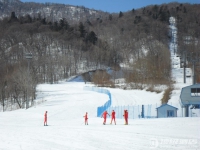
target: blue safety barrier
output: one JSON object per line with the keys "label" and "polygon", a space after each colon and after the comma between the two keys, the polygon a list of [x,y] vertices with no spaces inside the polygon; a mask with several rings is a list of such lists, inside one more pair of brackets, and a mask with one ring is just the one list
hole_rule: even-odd
{"label": "blue safety barrier", "polygon": [[[97,87],[84,87],[84,90],[93,91],[105,94],[107,94],[109,99],[108,100],[104,105],[97,107],[97,117],[101,117],[103,112],[106,110],[107,110],[110,115],[113,109],[116,113],[116,118],[123,118],[124,110],[128,110],[129,116],[130,119],[145,118],[156,118],[157,116],[157,109],[155,109],[161,105],[159,104],[140,105],[124,106],[114,106],[114,107],[110,104],[112,104],[112,99],[111,94],[109,90]],[[190,106],[189,113],[189,117],[200,117],[200,105],[196,105],[194,106]],[[177,115],[177,117],[183,117],[184,115],[184,111],[182,107],[181,107],[179,103],[174,103],[170,102],[169,104],[177,108],[178,108]]]}
{"label": "blue safety barrier", "polygon": [[84,90],[93,91],[100,93],[107,94],[109,98],[109,99],[104,105],[97,108],[97,117],[101,117],[103,112],[108,109],[111,105],[112,100],[110,91],[106,89],[95,87],[84,87]]}

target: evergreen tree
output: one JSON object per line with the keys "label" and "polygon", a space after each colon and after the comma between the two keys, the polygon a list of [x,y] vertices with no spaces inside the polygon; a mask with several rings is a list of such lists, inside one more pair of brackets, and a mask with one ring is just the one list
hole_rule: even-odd
{"label": "evergreen tree", "polygon": [[66,20],[64,23],[64,29],[67,30],[71,27],[70,26],[68,22]]}
{"label": "evergreen tree", "polygon": [[14,21],[18,21],[18,19],[15,15],[15,12],[13,12],[11,13],[10,22]]}
{"label": "evergreen tree", "polygon": [[64,19],[60,19],[59,24],[60,29],[64,29],[63,28],[65,25]]}
{"label": "evergreen tree", "polygon": [[46,18],[43,18],[41,21],[42,24],[46,25],[47,23],[46,22]]}
{"label": "evergreen tree", "polygon": [[85,38],[86,32],[85,28],[82,22],[81,23],[80,21],[79,26],[80,37]]}
{"label": "evergreen tree", "polygon": [[112,19],[112,15],[110,13],[109,18],[110,22]]}
{"label": "evergreen tree", "polygon": [[184,13],[187,13],[187,11],[185,7],[182,9],[184,9]]}
{"label": "evergreen tree", "polygon": [[120,19],[123,15],[123,14],[120,10],[119,17]]}
{"label": "evergreen tree", "polygon": [[91,31],[87,36],[86,41],[88,41],[95,45],[96,41],[97,41],[97,37],[94,31]]}
{"label": "evergreen tree", "polygon": [[54,22],[53,27],[54,30],[57,31],[59,30],[58,22],[56,22],[58,21]]}
{"label": "evergreen tree", "polygon": [[16,19],[15,12],[12,12],[11,15],[11,19]]}

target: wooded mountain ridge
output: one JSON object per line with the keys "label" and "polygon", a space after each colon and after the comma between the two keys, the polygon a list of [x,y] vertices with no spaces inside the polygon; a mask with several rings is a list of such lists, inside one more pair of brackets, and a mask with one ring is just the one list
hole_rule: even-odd
{"label": "wooded mountain ridge", "polygon": [[71,24],[77,23],[81,21],[89,19],[90,20],[103,17],[104,16],[109,14],[107,13],[99,10],[89,9],[83,6],[77,6],[67,5],[55,3],[44,3],[26,2],[24,3],[19,0],[1,0],[0,3],[0,18],[8,16],[10,16],[10,12],[15,12],[16,16],[16,17],[21,16],[25,16],[28,14],[33,18],[37,18],[39,14],[42,18],[46,18],[47,21],[58,21],[63,18],[67,19],[70,23]]}

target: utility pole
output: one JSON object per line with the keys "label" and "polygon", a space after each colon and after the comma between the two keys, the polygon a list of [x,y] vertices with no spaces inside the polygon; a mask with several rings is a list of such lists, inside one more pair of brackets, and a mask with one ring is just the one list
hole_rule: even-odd
{"label": "utility pole", "polygon": [[184,83],[186,83],[186,51],[184,51],[183,56],[184,62],[183,66],[184,70],[183,72],[184,78]]}
{"label": "utility pole", "polygon": [[[26,55],[25,56],[28,61],[28,76],[29,74],[28,79],[28,84],[27,85],[31,84],[29,83],[30,79],[29,81],[30,75],[30,71],[29,67],[30,65],[30,61],[32,58],[32,53],[26,53]],[[30,88],[27,87],[27,92],[26,105],[26,109],[30,108],[29,107],[29,90],[28,89]]]}
{"label": "utility pole", "polygon": [[193,68],[192,66],[193,74],[193,84],[196,84],[195,69],[195,66],[196,60],[192,60],[192,64]]}
{"label": "utility pole", "polygon": [[192,81],[193,84],[196,84],[196,79],[195,68],[196,62],[199,62],[200,61],[200,57],[199,53],[193,53],[193,51],[189,59],[189,60],[192,64],[192,73],[193,71],[192,76],[193,80]]}

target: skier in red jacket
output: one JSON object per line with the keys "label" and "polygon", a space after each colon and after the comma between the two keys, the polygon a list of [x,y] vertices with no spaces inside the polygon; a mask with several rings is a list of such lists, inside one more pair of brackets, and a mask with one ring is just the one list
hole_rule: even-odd
{"label": "skier in red jacket", "polygon": [[105,112],[102,114],[102,116],[104,119],[103,123],[105,126],[106,122],[106,119],[108,114],[110,116],[107,111],[103,111]]}
{"label": "skier in red jacket", "polygon": [[88,125],[88,113],[86,112],[85,116],[83,116],[85,119],[85,125]]}
{"label": "skier in red jacket", "polygon": [[44,127],[46,125],[47,127],[47,110],[44,115]]}
{"label": "skier in red jacket", "polygon": [[125,121],[125,125],[128,125],[128,111],[126,110],[124,110],[124,116],[123,114]]}
{"label": "skier in red jacket", "polygon": [[125,110],[125,125],[128,125],[128,110]]}
{"label": "skier in red jacket", "polygon": [[113,119],[114,121],[116,126],[115,116],[115,112],[116,111],[112,110],[111,117],[111,123],[109,124],[112,124]]}

